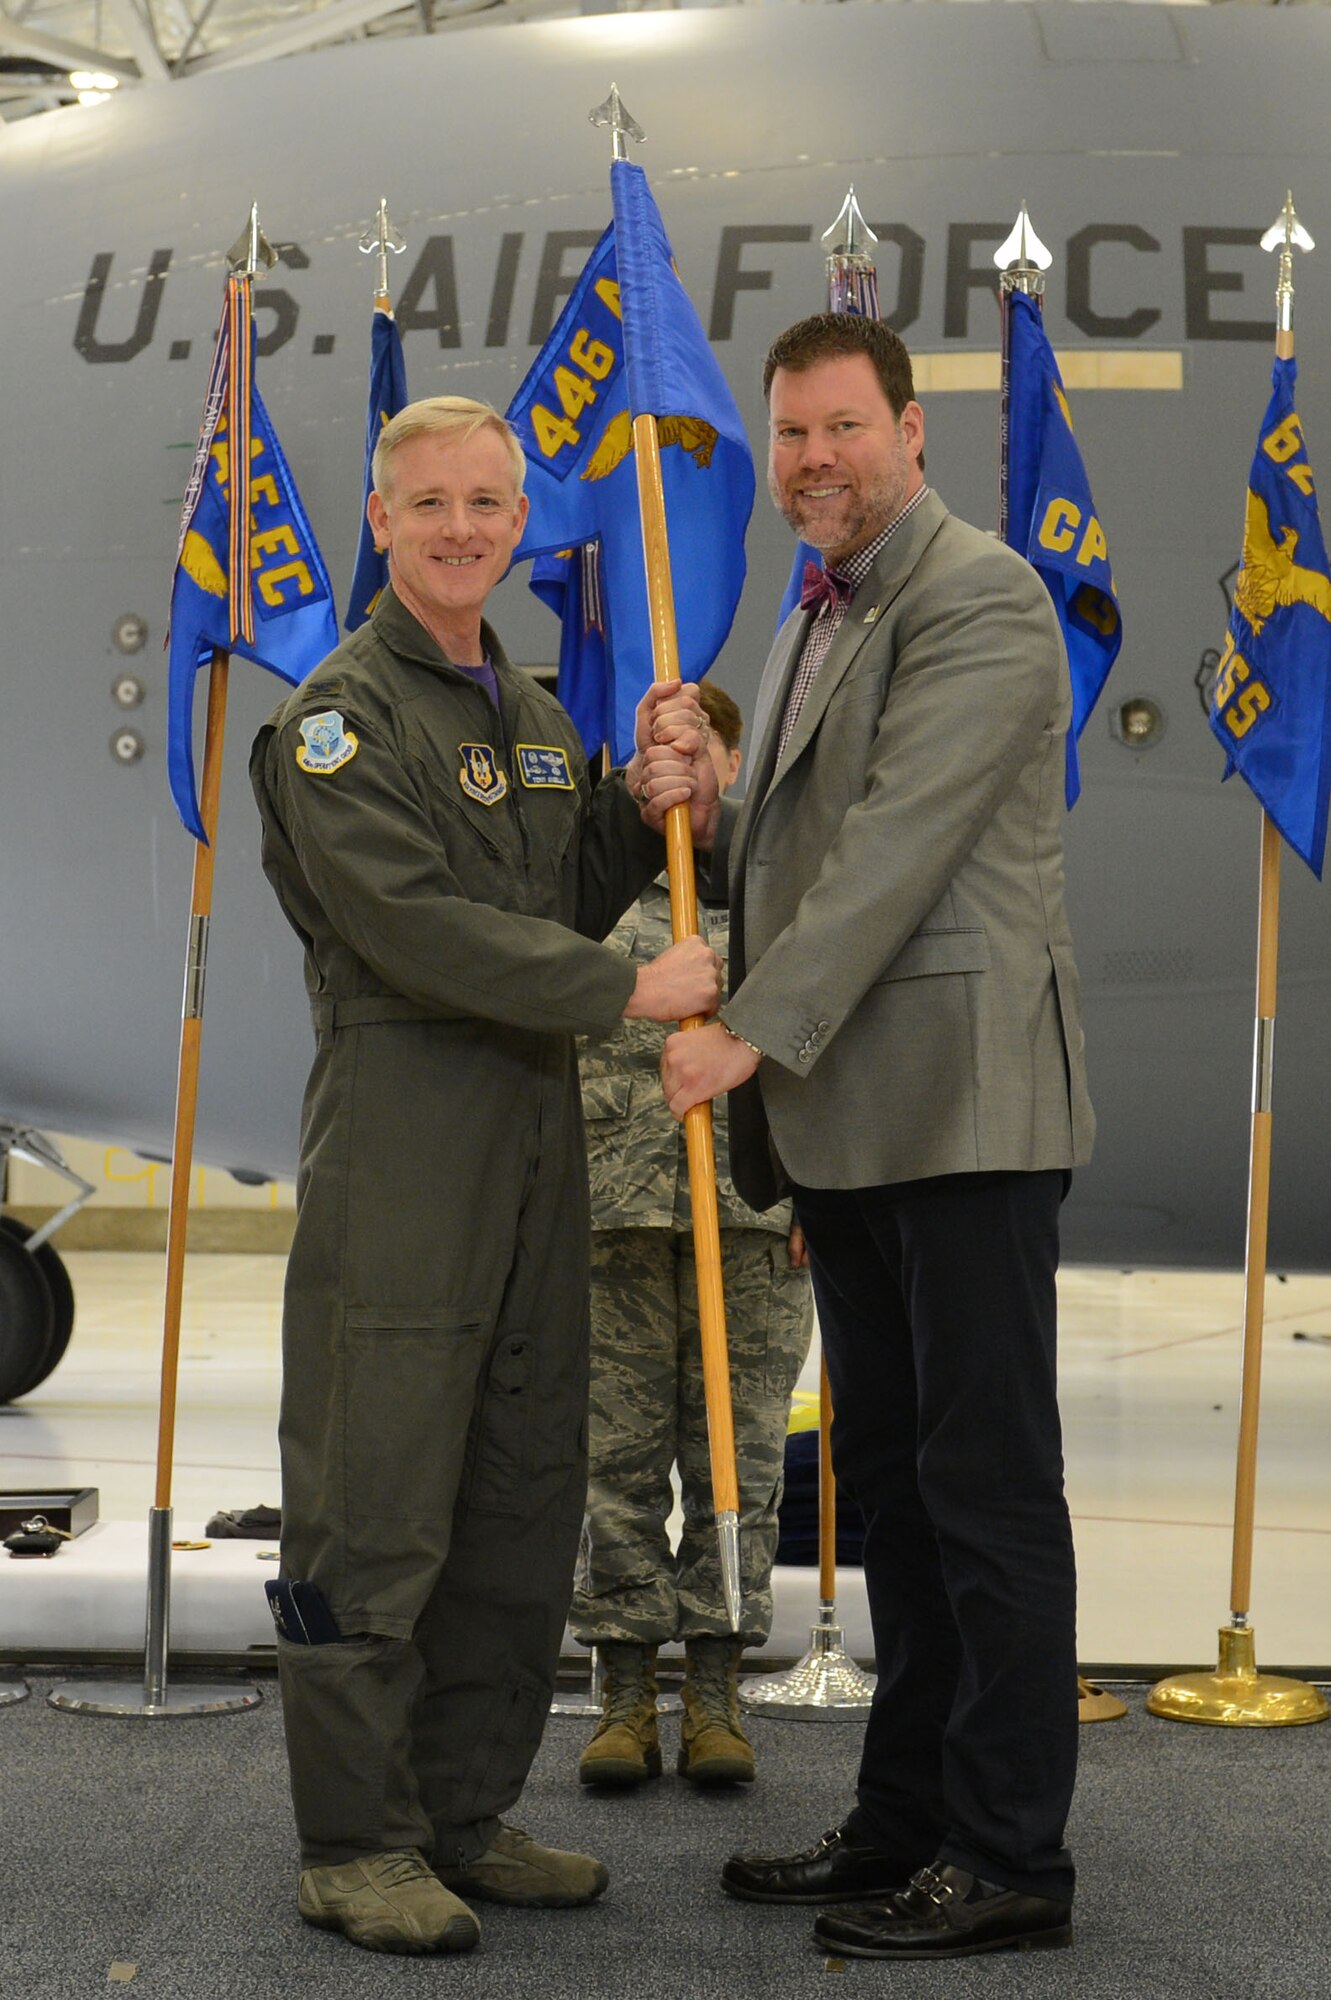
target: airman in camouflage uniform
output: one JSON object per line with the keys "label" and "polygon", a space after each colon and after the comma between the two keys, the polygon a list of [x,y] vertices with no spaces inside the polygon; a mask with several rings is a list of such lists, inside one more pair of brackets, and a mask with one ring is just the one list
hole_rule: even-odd
{"label": "airman in camouflage uniform", "polygon": [[[729,1180],[725,1100],[713,1106],[727,1336],[733,1396],[739,1498],[742,1612],[740,1641],[733,1641],[723,1596],[712,1497],[685,1136],[663,1101],[658,1072],[664,1030],[646,1021],[626,1021],[608,1038],[580,1042],[592,1209],[592,1348],[588,1502],[570,1623],[579,1642],[599,1647],[608,1676],[601,1726],[579,1764],[584,1783],[626,1784],[659,1772],[652,1678],[656,1646],[678,1638],[686,1643],[686,1693],[681,1772],[702,1783],[743,1781],[753,1775],[752,1753],[740,1726],[733,1684],[742,1646],[763,1644],[772,1626],[771,1578],[789,1403],[811,1339],[812,1313],[809,1277],[792,1245],[789,1203],[760,1214],[743,1203]],[[668,886],[664,875],[643,892],[606,941],[636,963],[651,959],[672,941]],[[739,711],[724,692],[705,682],[699,692],[713,729],[719,769],[738,768]],[[700,895],[700,929],[723,961],[727,952],[728,910]],[[684,1518],[679,1548],[672,1553],[665,1528],[673,1503],[671,1465],[678,1465]]]}

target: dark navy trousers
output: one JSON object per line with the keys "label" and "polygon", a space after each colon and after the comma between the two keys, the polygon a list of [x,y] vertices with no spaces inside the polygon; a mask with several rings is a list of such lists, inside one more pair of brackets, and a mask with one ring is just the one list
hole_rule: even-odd
{"label": "dark navy trousers", "polygon": [[807,1240],[833,1406],[833,1456],[837,1476],[866,1516],[865,1575],[879,1677],[864,1744],[852,1825],[893,1853],[945,1861],[1023,1893],[1071,1900],[1075,1874],[1063,1834],[1075,1778],[1078,1727],[1074,1555],[1065,1498],[1055,1356],[1059,1207],[1070,1178],[1062,1170],[955,1175],[855,1190],[794,1188],[796,1213]]}

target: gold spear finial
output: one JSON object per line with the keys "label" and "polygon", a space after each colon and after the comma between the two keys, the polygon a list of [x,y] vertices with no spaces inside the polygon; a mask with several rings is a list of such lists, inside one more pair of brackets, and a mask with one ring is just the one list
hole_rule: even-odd
{"label": "gold spear finial", "polygon": [[1280,215],[1260,240],[1260,247],[1267,251],[1280,250],[1280,264],[1276,291],[1277,313],[1277,328],[1279,332],[1292,332],[1293,272],[1293,250],[1311,251],[1315,247],[1314,240],[1299,221],[1295,211],[1291,191],[1287,191],[1286,200]]}
{"label": "gold spear finial", "polygon": [[386,302],[389,296],[387,272],[387,258],[389,251],[399,255],[406,248],[405,240],[392,224],[387,209],[386,198],[381,197],[375,221],[361,238],[358,247],[363,254],[378,255],[378,277],[377,298]]}
{"label": "gold spear finial", "polygon": [[589,112],[589,121],[594,125],[609,125],[612,136],[612,156],[616,161],[628,158],[625,141],[630,138],[639,144],[645,140],[645,134],[624,106],[616,85],[613,81],[606,101]]}
{"label": "gold spear finial", "polygon": [[993,260],[1001,275],[1001,287],[1005,292],[1019,291],[1032,295],[1042,294],[1044,285],[1044,273],[1052,265],[1052,254],[1038,237],[1030,223],[1027,206],[1023,200],[1017,219],[1009,236],[994,254]]}
{"label": "gold spear finial", "polygon": [[264,235],[258,223],[257,203],[252,203],[247,224],[227,253],[228,265],[233,275],[247,275],[253,278],[260,276],[278,262],[277,253]]}

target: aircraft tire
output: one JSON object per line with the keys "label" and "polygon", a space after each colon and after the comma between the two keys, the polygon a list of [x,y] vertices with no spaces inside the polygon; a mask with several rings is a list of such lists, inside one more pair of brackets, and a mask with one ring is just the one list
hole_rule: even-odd
{"label": "aircraft tire", "polygon": [[[71,1339],[75,1320],[75,1294],[66,1264],[49,1240],[28,1254],[36,1263],[47,1284],[52,1299],[52,1322],[50,1336],[44,1351],[31,1374],[11,1394],[11,1400],[29,1393],[48,1377],[63,1358]],[[0,1216],[0,1230],[24,1243],[35,1232],[12,1216]]]}
{"label": "aircraft tire", "polygon": [[26,1232],[9,1217],[0,1217],[0,1403],[9,1403],[45,1377],[47,1353],[52,1344],[55,1322],[55,1304],[49,1283],[37,1258],[22,1247]]}

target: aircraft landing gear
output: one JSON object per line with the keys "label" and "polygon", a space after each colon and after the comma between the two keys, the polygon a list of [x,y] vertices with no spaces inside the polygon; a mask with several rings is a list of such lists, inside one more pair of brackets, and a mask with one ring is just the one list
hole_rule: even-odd
{"label": "aircraft landing gear", "polygon": [[34,1131],[0,1124],[0,1173],[12,1152],[51,1169],[78,1189],[73,1200],[35,1232],[12,1215],[0,1215],[0,1404],[11,1402],[39,1387],[61,1360],[72,1336],[75,1314],[74,1292],[67,1268],[48,1238],[92,1195],[93,1187],[71,1171],[51,1142]]}

